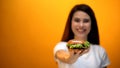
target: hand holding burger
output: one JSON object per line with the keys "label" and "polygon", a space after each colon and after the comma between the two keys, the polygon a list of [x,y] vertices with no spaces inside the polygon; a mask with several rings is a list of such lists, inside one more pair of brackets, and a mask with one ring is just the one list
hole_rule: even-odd
{"label": "hand holding burger", "polygon": [[68,48],[73,49],[86,49],[90,47],[90,43],[87,41],[83,41],[73,40],[69,40],[67,46]]}
{"label": "hand holding burger", "polygon": [[84,41],[74,40],[70,40],[67,42],[67,46],[70,51],[74,51],[74,55],[77,54],[81,55],[87,53],[89,51],[90,43],[88,41]]}

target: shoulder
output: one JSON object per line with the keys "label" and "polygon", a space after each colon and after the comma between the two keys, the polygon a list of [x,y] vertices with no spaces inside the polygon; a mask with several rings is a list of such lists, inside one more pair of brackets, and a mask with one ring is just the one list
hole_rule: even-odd
{"label": "shoulder", "polygon": [[101,55],[101,58],[105,53],[106,55],[106,50],[100,45],[92,45],[91,48],[92,49],[94,53]]}
{"label": "shoulder", "polygon": [[91,47],[94,53],[100,55],[98,56],[103,57],[105,55],[107,55],[106,50],[100,45],[92,45]]}
{"label": "shoulder", "polygon": [[57,45],[66,45],[67,43],[68,42],[60,41],[62,42],[58,42]]}
{"label": "shoulder", "polygon": [[55,47],[65,47],[67,43],[68,42],[58,42]]}
{"label": "shoulder", "polygon": [[91,47],[95,50],[104,51],[106,50],[100,45],[94,44],[93,43]]}
{"label": "shoulder", "polygon": [[92,45],[91,47],[95,55],[99,58],[100,58],[101,62],[101,66],[104,67],[108,66],[110,63],[106,50],[101,46],[99,45]]}
{"label": "shoulder", "polygon": [[67,50],[67,45],[66,47],[67,42],[59,42],[55,45],[54,50],[55,51],[63,49],[61,50]]}

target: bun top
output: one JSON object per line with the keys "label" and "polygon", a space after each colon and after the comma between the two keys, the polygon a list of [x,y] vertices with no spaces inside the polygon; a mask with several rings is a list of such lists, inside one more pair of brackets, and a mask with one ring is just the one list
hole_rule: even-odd
{"label": "bun top", "polygon": [[68,44],[83,44],[84,42],[85,41],[75,40],[70,40],[69,39]]}

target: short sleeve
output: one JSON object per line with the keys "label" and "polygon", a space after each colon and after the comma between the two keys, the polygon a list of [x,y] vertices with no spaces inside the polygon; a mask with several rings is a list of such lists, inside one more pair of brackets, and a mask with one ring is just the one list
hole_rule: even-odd
{"label": "short sleeve", "polygon": [[56,59],[55,55],[58,50],[63,50],[68,51],[68,49],[66,45],[68,43],[64,42],[59,42],[54,48],[54,57],[57,62],[57,57]]}
{"label": "short sleeve", "polygon": [[101,66],[104,67],[108,66],[110,63],[108,56],[104,48],[102,48],[102,54],[101,59],[102,63],[101,61]]}

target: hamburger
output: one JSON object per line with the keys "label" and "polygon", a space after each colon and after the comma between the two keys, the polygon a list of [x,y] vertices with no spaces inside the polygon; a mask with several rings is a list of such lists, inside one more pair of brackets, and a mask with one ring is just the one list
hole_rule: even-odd
{"label": "hamburger", "polygon": [[74,40],[69,40],[67,43],[67,47],[71,49],[85,49],[90,47],[90,43],[88,41],[84,41]]}

